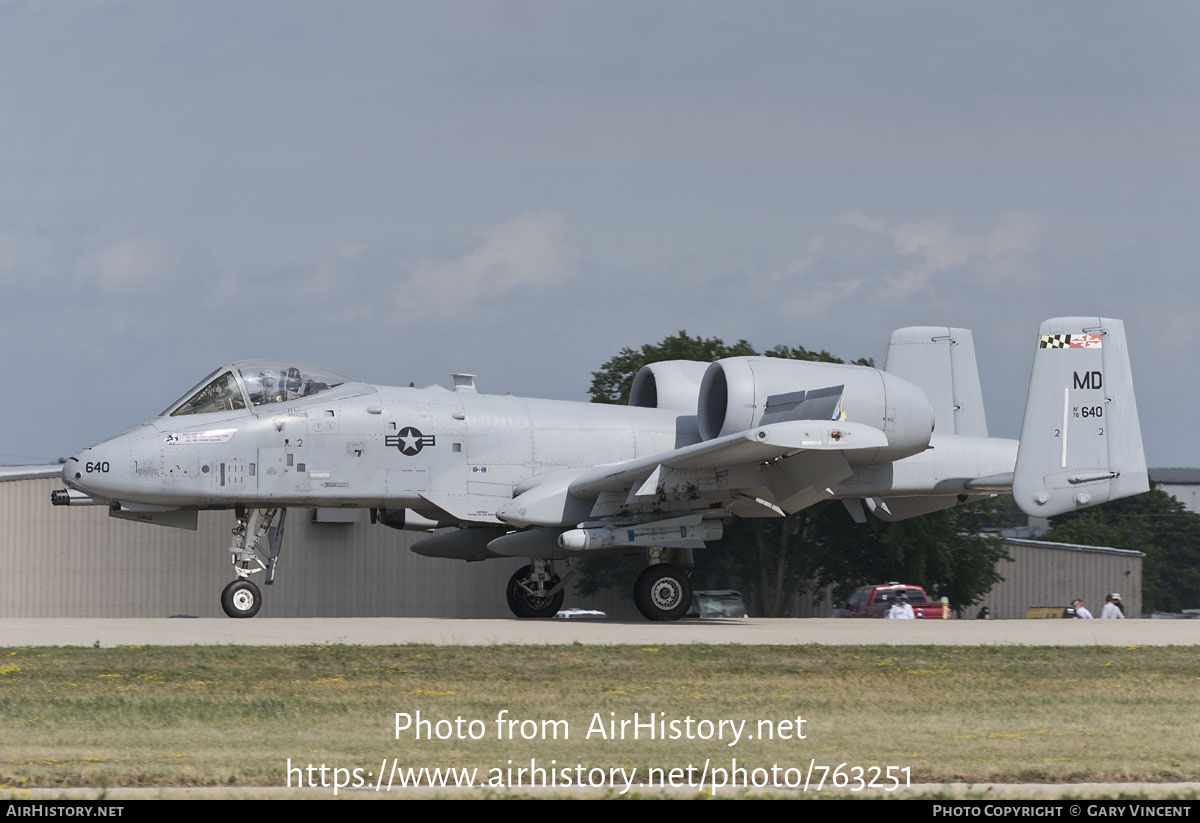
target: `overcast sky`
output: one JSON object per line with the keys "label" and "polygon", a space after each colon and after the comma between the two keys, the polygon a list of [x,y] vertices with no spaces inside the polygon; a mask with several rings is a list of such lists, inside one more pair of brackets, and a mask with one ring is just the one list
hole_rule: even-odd
{"label": "overcast sky", "polygon": [[1196,431],[1200,225],[1200,8],[1193,3],[597,2],[33,2],[0,3],[0,463],[56,458],[150,418],[221,362],[248,357],[296,358],[381,384],[447,383],[449,371],[478,372],[481,390],[584,400],[591,373],[616,352],[679,331],[883,359],[891,328],[943,323],[974,329],[992,434],[1017,436],[1039,321],[1058,314],[1095,314],[1126,319],[1147,455],[1151,465],[1200,465]]}

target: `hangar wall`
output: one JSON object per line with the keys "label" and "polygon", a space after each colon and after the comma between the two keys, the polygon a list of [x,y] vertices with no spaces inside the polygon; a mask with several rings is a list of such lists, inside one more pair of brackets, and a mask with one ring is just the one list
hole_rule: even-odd
{"label": "hangar wall", "polygon": [[1192,468],[1151,468],[1149,472],[1149,477],[1155,488],[1159,489],[1183,504],[1189,512],[1200,513],[1200,469]]}
{"label": "hangar wall", "polygon": [[[57,479],[0,481],[0,617],[220,617],[219,592],[234,578],[227,553],[234,516],[228,511],[200,512],[197,532],[111,519],[104,507],[51,507],[48,496],[63,484]],[[261,586],[262,573],[254,576],[264,593],[263,617],[511,617],[503,594],[507,579],[525,561],[504,559],[476,563],[421,557],[408,549],[422,534],[369,525],[364,511],[358,524],[311,523],[310,509],[290,510],[277,580],[271,587]],[[997,618],[1020,618],[1033,605],[1065,605],[1078,595],[1097,616],[1108,592],[1121,592],[1130,616],[1142,614],[1142,553],[1132,551],[1008,539],[1009,560],[998,568],[1004,578],[983,601]],[[611,618],[641,620],[626,593],[608,592],[585,599],[568,590],[565,607],[603,609]],[[811,594],[799,599],[792,614],[801,617],[828,617],[832,600],[819,601]]]}
{"label": "hangar wall", "polygon": [[[234,515],[228,511],[200,512],[197,532],[154,526],[109,517],[104,507],[51,507],[50,491],[63,486],[59,479],[0,481],[0,617],[221,617],[220,592],[234,577],[227,552]],[[422,535],[369,524],[364,510],[359,524],[312,524],[309,509],[289,510],[276,584],[263,587],[261,573],[253,577],[265,595],[260,617],[357,617],[362,616],[511,617],[503,591],[510,575],[525,562],[513,558],[474,563],[422,557],[408,549]],[[568,592],[566,607],[601,608],[612,617],[635,617],[633,603],[615,594],[585,599]]]}
{"label": "hangar wall", "polygon": [[1145,555],[1141,552],[1121,549],[1063,544],[1021,539],[1007,539],[1007,548],[1013,560],[999,563],[998,571],[1006,580],[996,586],[983,601],[998,618],[1023,617],[1029,606],[1065,606],[1078,596],[1095,617],[1099,617],[1106,595],[1113,592],[1121,593],[1128,617],[1140,616],[1143,612],[1142,591],[1142,566]]}

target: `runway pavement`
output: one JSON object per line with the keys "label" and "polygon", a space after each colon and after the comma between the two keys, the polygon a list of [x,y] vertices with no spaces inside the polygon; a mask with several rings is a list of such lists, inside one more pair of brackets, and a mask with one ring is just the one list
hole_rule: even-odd
{"label": "runway pavement", "polygon": [[804,619],[687,620],[674,623],[560,620],[391,618],[181,619],[102,619],[34,618],[0,620],[0,647],[25,646],[236,645],[423,644],[445,645],[668,644],[877,645],[1034,645],[1071,646],[1200,645],[1200,621],[1182,620],[1008,620],[1002,621],[946,620],[915,621]]}

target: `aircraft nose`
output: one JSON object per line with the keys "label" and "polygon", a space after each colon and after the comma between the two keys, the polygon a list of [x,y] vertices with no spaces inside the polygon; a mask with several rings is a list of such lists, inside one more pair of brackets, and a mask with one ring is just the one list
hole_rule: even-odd
{"label": "aircraft nose", "polygon": [[108,445],[112,440],[79,451],[66,460],[63,466],[61,476],[68,489],[52,492],[51,503],[55,505],[101,505],[115,499],[120,479],[112,470],[118,453]]}
{"label": "aircraft nose", "polygon": [[122,499],[136,490],[136,463],[149,452],[154,452],[152,446],[158,442],[160,435],[152,425],[142,425],[83,449],[71,456],[64,465],[62,476],[68,487],[106,498]]}
{"label": "aircraft nose", "polygon": [[85,449],[81,449],[67,458],[67,462],[62,465],[62,479],[68,487],[83,488],[83,483],[87,482],[92,479],[91,474],[99,458],[96,455],[96,446],[89,446]]}
{"label": "aircraft nose", "polygon": [[119,472],[122,466],[116,449],[91,447],[80,452],[73,459],[68,461],[71,482],[77,487],[92,492],[106,491],[114,468]]}
{"label": "aircraft nose", "polygon": [[106,495],[116,490],[115,485],[121,483],[128,473],[130,446],[131,440],[138,430],[133,430],[85,448],[68,458],[63,468],[63,479],[69,486],[89,493]]}
{"label": "aircraft nose", "polygon": [[86,455],[90,450],[90,448],[86,448],[68,458],[64,464],[62,470],[62,480],[70,487],[78,487],[80,482],[83,478],[83,468]]}

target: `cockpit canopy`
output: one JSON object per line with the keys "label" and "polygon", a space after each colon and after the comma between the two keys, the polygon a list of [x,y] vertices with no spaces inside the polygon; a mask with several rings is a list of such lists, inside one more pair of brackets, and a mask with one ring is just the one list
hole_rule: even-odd
{"label": "cockpit canopy", "polygon": [[216,370],[181,398],[162,412],[160,416],[177,416],[239,410],[298,400],[312,396],[346,383],[358,382],[352,378],[318,367],[287,361],[265,360],[247,360],[235,362]]}

